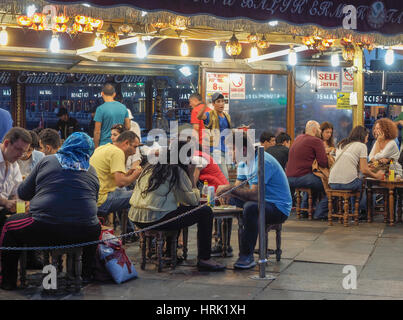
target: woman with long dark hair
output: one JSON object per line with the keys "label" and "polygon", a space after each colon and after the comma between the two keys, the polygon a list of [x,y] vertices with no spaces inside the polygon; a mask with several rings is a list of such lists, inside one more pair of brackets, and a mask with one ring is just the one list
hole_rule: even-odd
{"label": "woman with long dark hair", "polygon": [[329,185],[332,189],[355,190],[361,189],[362,185],[362,178],[360,178],[360,172],[366,176],[378,179],[382,179],[383,175],[383,171],[378,171],[377,173],[373,173],[369,168],[367,160],[368,153],[366,144],[368,140],[369,132],[364,126],[356,126],[351,132],[348,138],[344,139],[338,144],[338,148],[336,152],[336,161],[330,170],[329,181]]}
{"label": "woman with long dark hair", "polygon": [[[138,179],[132,196],[130,200],[131,208],[129,212],[129,218],[140,228],[148,227],[162,222],[178,216],[194,208],[199,205],[200,198],[200,194],[195,184],[194,175],[194,166],[186,164],[181,158],[180,147],[177,152],[179,160],[179,164],[170,163],[168,155],[168,163],[163,163],[151,164],[145,167],[141,175]],[[225,266],[210,259],[211,249],[213,214],[210,207],[206,206],[192,213],[158,227],[157,230],[179,230],[183,228],[197,223],[198,227],[197,235],[198,257],[198,261],[197,265],[199,270],[216,271],[224,270]]]}

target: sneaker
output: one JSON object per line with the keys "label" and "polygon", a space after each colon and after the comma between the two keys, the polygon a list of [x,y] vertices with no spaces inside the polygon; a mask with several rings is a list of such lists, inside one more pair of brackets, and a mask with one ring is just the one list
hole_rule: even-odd
{"label": "sneaker", "polygon": [[211,250],[211,256],[214,257],[218,257],[222,256],[222,254],[223,250],[222,245],[216,244]]}
{"label": "sneaker", "polygon": [[240,256],[234,265],[234,268],[241,269],[249,269],[254,267],[255,265],[256,267],[256,263],[254,260],[253,253],[252,255],[246,256]]}

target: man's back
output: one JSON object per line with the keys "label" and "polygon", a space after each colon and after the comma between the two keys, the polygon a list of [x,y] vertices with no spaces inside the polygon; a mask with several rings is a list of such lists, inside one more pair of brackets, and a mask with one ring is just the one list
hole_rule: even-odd
{"label": "man's back", "polygon": [[1,108],[0,109],[0,141],[2,141],[6,133],[11,129],[13,125],[13,121],[11,115],[8,111]]}
{"label": "man's back", "polygon": [[112,126],[116,124],[120,124],[124,125],[125,118],[128,118],[128,113],[127,109],[124,105],[116,101],[111,102],[106,102],[97,108],[94,119],[94,121],[102,123],[101,128],[101,133],[99,145],[104,145],[112,142],[110,136],[111,138],[111,130]]}
{"label": "man's back", "polygon": [[267,152],[273,156],[280,164],[285,171],[285,169],[288,159],[289,153],[289,149],[285,146],[281,145],[277,145],[269,148],[268,148]]}
{"label": "man's back", "polygon": [[289,157],[287,165],[286,172],[287,177],[300,177],[310,173],[312,173],[312,162],[316,159],[321,167],[326,167],[328,166],[326,153],[323,142],[320,138],[312,136],[306,134],[302,134],[296,138],[289,151]]}
{"label": "man's back", "polygon": [[100,185],[99,194],[97,205],[98,207],[107,200],[107,193],[115,191],[116,187],[117,187],[114,178],[114,173],[119,172],[126,173],[125,162],[125,155],[123,151],[119,148],[112,144],[107,144],[97,148],[94,153],[90,159],[90,163],[96,170]]}

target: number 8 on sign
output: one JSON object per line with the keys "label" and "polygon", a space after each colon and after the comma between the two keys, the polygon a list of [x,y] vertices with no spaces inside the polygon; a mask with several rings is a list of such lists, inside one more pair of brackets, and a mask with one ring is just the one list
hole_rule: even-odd
{"label": "number 8 on sign", "polygon": [[214,83],[213,86],[213,90],[217,90],[217,83]]}

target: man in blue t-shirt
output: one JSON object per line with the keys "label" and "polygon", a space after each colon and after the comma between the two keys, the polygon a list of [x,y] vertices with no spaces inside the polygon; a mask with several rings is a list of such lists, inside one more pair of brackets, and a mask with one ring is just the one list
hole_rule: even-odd
{"label": "man in blue t-shirt", "polygon": [[114,86],[111,84],[105,84],[102,91],[101,95],[105,103],[97,108],[94,118],[95,123],[94,132],[94,140],[95,148],[104,145],[108,143],[112,143],[111,136],[111,127],[117,124],[121,124],[125,126],[127,130],[130,130],[130,121],[127,109],[123,104],[114,100],[116,93]]}
{"label": "man in blue t-shirt", "polygon": [[7,110],[0,108],[0,143],[3,139],[3,138],[7,132],[11,129],[13,125],[13,121],[11,116],[9,112]]}
{"label": "man in blue t-shirt", "polygon": [[[253,254],[258,235],[258,218],[259,214],[258,207],[258,159],[256,154],[255,159],[248,163],[244,163],[238,171],[238,175],[236,185],[250,178],[249,183],[250,187],[243,187],[233,190],[230,195],[226,195],[227,198],[232,196],[245,201],[243,208],[243,218],[244,228],[242,234],[239,258],[234,265],[235,268],[242,269],[249,269],[256,265]],[[264,168],[265,174],[264,178],[265,188],[265,208],[266,224],[281,224],[287,220],[291,210],[292,204],[292,200],[289,186],[287,178],[283,169],[277,160],[265,151],[264,156]],[[248,143],[248,136],[244,132],[242,146],[235,145],[233,149],[242,147],[243,156],[246,157],[253,151],[253,142]],[[235,186],[219,186],[217,190],[217,195],[222,194]]]}

